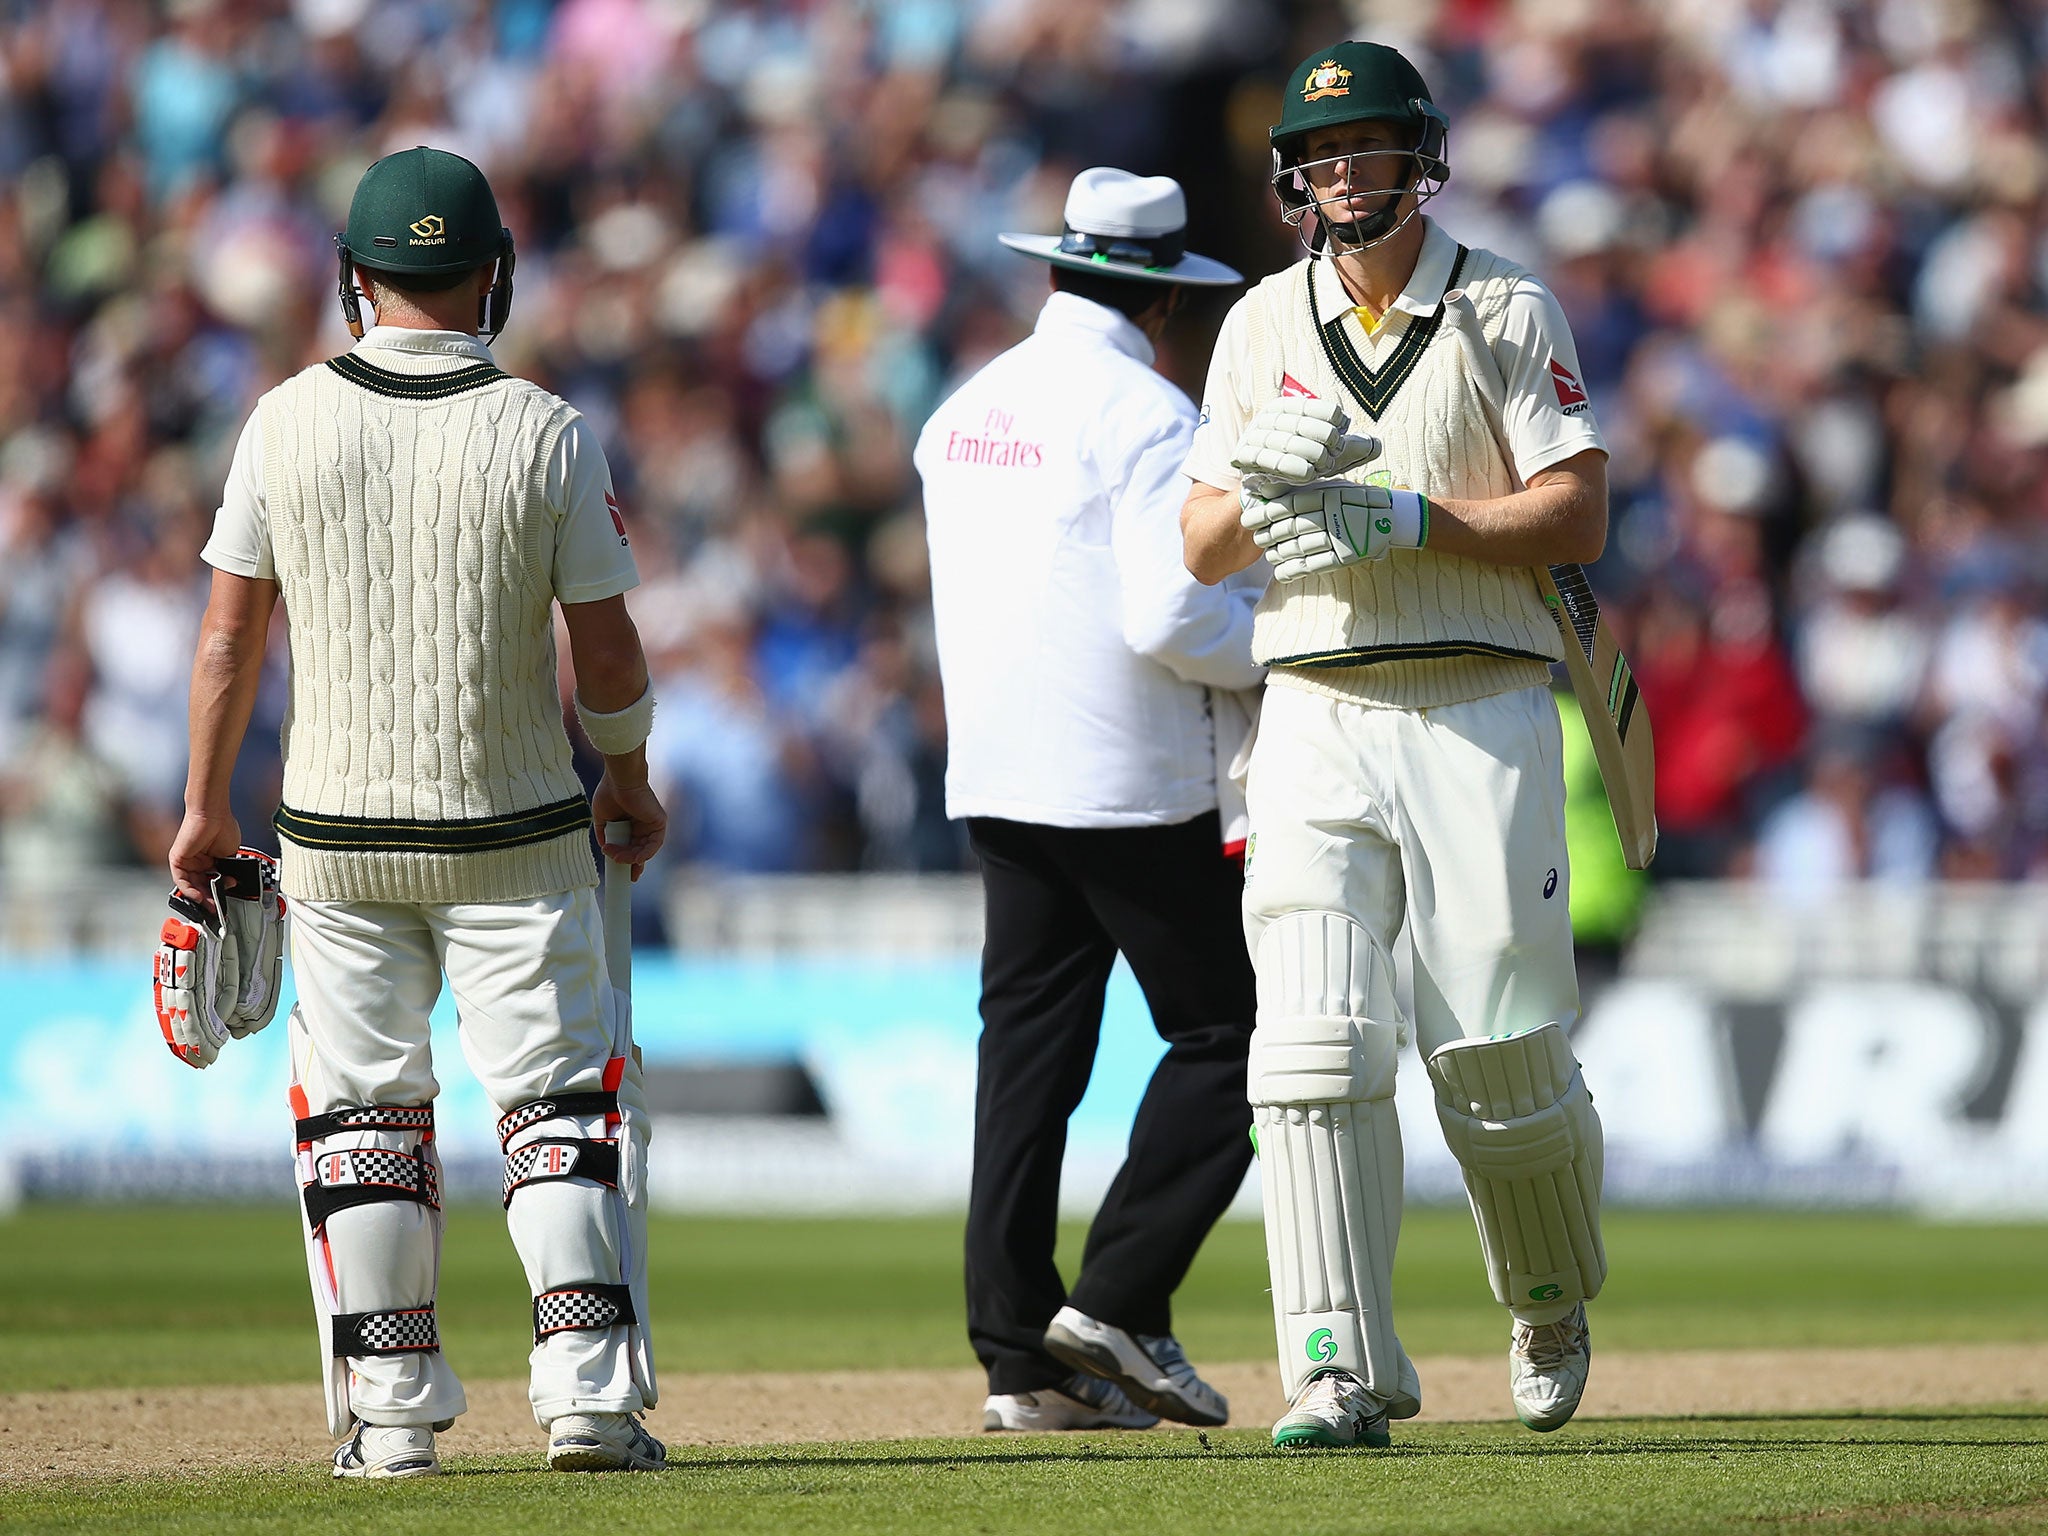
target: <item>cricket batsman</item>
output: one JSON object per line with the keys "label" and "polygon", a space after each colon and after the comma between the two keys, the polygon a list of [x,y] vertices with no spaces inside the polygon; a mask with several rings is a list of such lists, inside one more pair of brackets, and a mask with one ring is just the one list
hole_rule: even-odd
{"label": "cricket batsman", "polygon": [[[1210,583],[1266,558],[1275,578],[1255,614],[1253,656],[1271,669],[1247,787],[1251,832],[1243,910],[1259,999],[1249,1065],[1283,1385],[1292,1406],[1273,1431],[1278,1446],[1386,1446],[1389,1420],[1418,1413],[1421,1387],[1394,1328],[1391,1279],[1402,1206],[1402,1148],[1393,1100],[1397,1052],[1413,1033],[1434,1089],[1439,1122],[1464,1174],[1495,1299],[1511,1311],[1510,1384],[1517,1415],[1533,1430],[1557,1429],[1577,1410],[1590,1362],[1585,1308],[1606,1275],[1598,1222],[1601,1128],[1564,1031],[1577,1017],[1558,716],[1546,684],[1562,643],[1532,567],[1597,559],[1607,526],[1606,456],[1562,312],[1542,282],[1506,258],[1459,244],[1420,210],[1448,179],[1447,121],[1415,67],[1391,47],[1347,40],[1311,54],[1290,75],[1272,138],[1275,192],[1310,255],[1257,285],[1230,311],[1214,351],[1181,520],[1188,569]],[[1468,304],[1506,390],[1493,400],[1445,311]],[[1413,949],[1413,1009],[1396,1000],[1392,954],[1404,929]]]}
{"label": "cricket batsman", "polygon": [[[666,816],[648,785],[644,746],[654,708],[645,661],[622,595],[638,581],[602,451],[583,418],[559,398],[498,368],[487,345],[509,315],[515,250],[484,174],[462,157],[422,146],[378,160],[360,180],[338,245],[342,310],[360,344],[265,393],[243,430],[205,559],[215,569],[193,671],[187,812],[169,858],[177,889],[158,962],[158,1015],[174,1051],[195,1067],[271,1016],[281,887],[298,998],[289,1020],[298,1174],[338,1478],[397,1478],[438,1472],[435,1436],[465,1410],[464,1389],[439,1348],[435,1309],[442,1221],[428,1018],[445,976],[454,993],[464,1053],[498,1109],[509,1228],[534,1297],[530,1399],[557,1470],[660,1469],[666,1452],[636,1417],[656,1402],[646,1294],[646,1115],[627,1014],[607,975],[590,845],[591,820],[631,824],[607,855],[637,871],[662,843]],[[256,692],[273,606],[282,599],[292,665],[276,875],[243,850],[227,787]],[[575,777],[559,703],[552,606],[566,618],[580,720],[606,766],[589,802]],[[364,335],[359,310],[366,295],[377,324]]]}

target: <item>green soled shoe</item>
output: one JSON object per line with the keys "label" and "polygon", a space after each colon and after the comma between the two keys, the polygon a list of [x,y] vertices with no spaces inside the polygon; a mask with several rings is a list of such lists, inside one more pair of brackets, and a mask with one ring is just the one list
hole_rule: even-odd
{"label": "green soled shoe", "polygon": [[1316,1374],[1299,1391],[1288,1413],[1275,1424],[1272,1435],[1275,1446],[1283,1449],[1387,1447],[1390,1443],[1387,1408],[1363,1384],[1347,1372],[1331,1370]]}

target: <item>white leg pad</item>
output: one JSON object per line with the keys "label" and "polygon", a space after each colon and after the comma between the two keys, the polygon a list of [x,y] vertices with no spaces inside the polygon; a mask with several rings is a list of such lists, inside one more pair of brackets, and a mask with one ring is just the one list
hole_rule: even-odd
{"label": "white leg pad", "polygon": [[1462,1166],[1494,1296],[1528,1322],[1552,1321],[1598,1293],[1607,1271],[1599,1224],[1603,1144],[1600,1122],[1564,1031],[1554,1022],[1513,1035],[1453,1040],[1432,1054],[1428,1063],[1441,1124],[1451,1151]]}
{"label": "white leg pad", "polygon": [[[431,1331],[444,1222],[440,1208],[398,1198],[336,1209],[315,1229],[302,1199],[300,1214],[320,1336],[329,1431],[338,1438],[348,1433],[355,1419],[374,1425],[425,1425],[457,1417],[467,1409],[459,1377],[436,1348],[340,1357],[334,1353],[335,1317],[367,1313],[396,1315],[376,1326],[388,1343],[414,1344]],[[403,1129],[337,1130],[302,1145],[298,1153],[300,1183],[333,1188],[373,1182],[381,1173],[378,1163],[350,1159],[352,1152],[389,1153],[428,1162],[437,1189],[440,1169],[434,1140]]]}
{"label": "white leg pad", "polygon": [[646,1118],[621,1104],[623,1124],[608,1124],[604,1114],[555,1116],[520,1130],[507,1149],[514,1157],[529,1145],[569,1139],[616,1140],[619,1153],[619,1188],[575,1178],[530,1183],[511,1195],[507,1209],[508,1226],[533,1294],[539,1299],[593,1283],[626,1286],[631,1294],[633,1320],[599,1328],[571,1324],[537,1338],[531,1353],[530,1398],[537,1421],[544,1425],[565,1414],[584,1412],[636,1412],[654,1406],[652,1363],[647,1347],[646,1220],[643,1177]]}
{"label": "white leg pad", "polygon": [[1363,928],[1337,912],[1300,912],[1274,919],[1260,936],[1257,956],[1258,1019],[1250,1050],[1248,1088],[1257,1132],[1282,1384],[1291,1399],[1318,1368],[1345,1368],[1406,1417],[1419,1407],[1419,1384],[1393,1330],[1391,1274],[1401,1213],[1403,1160],[1393,1095],[1397,1049],[1403,1033],[1388,956]]}

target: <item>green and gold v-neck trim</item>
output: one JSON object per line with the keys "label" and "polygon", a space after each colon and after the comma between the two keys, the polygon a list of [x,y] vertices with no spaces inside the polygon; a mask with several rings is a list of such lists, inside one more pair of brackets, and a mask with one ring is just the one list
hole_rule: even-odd
{"label": "green and gold v-neck trim", "polygon": [[369,363],[353,352],[329,359],[325,365],[344,379],[372,392],[394,398],[416,400],[440,400],[481,388],[509,377],[492,363],[481,361],[451,371],[427,374],[404,374]]}
{"label": "green and gold v-neck trim", "polygon": [[[1320,318],[1312,271],[1306,287],[1310,323],[1319,337],[1326,359],[1346,389],[1371,420],[1378,421],[1414,371],[1443,321],[1442,296],[1428,316],[1414,316],[1382,367],[1375,369],[1366,363],[1345,328],[1349,308],[1324,323]],[[1443,289],[1447,293],[1457,288],[1469,251],[1460,244]]]}

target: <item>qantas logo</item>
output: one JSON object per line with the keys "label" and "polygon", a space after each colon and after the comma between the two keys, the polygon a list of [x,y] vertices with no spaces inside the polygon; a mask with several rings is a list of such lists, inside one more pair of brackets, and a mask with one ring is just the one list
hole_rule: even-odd
{"label": "qantas logo", "polygon": [[1567,415],[1574,415],[1589,409],[1589,400],[1583,387],[1574,375],[1553,358],[1548,365],[1560,408]]}
{"label": "qantas logo", "polygon": [[612,492],[607,489],[604,499],[622,546],[629,544],[623,519],[620,504]]}
{"label": "qantas logo", "polygon": [[1281,398],[1318,398],[1313,391],[1289,374],[1283,373],[1281,384]]}

